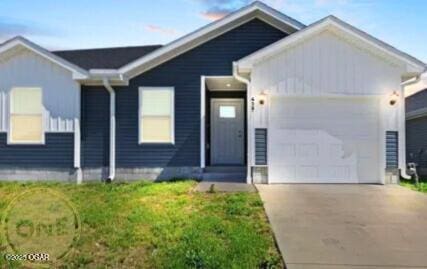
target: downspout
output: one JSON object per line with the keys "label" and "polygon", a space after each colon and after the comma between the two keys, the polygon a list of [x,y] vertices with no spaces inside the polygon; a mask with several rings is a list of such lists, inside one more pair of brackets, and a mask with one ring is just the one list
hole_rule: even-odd
{"label": "downspout", "polygon": [[247,160],[247,182],[248,184],[252,183],[252,173],[251,169],[252,165],[252,135],[251,126],[253,126],[252,121],[253,117],[252,112],[250,109],[251,105],[250,103],[251,93],[251,84],[249,80],[243,77],[238,74],[238,67],[236,62],[233,62],[233,77],[237,80],[245,84],[247,88],[247,142],[248,153]]}
{"label": "downspout", "polygon": [[405,86],[406,86],[420,82],[421,76],[422,75],[418,75],[414,77],[401,83],[401,92],[400,101],[401,103],[399,111],[399,130],[401,130],[402,131],[399,136],[400,137],[399,141],[401,153],[399,164],[400,176],[403,178],[408,180],[411,179],[411,176],[407,174],[406,161],[406,121],[405,98]]}
{"label": "downspout", "polygon": [[108,78],[104,78],[102,79],[104,87],[106,88],[110,95],[110,127],[109,160],[109,171],[108,180],[113,181],[115,177],[116,164],[115,163],[115,147],[116,133],[115,135],[116,130],[115,109],[115,92],[111,85],[110,84]]}

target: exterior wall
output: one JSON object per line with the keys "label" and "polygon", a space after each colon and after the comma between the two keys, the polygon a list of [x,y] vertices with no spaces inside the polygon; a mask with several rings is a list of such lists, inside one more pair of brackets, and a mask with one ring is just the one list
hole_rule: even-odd
{"label": "exterior wall", "polygon": [[[419,174],[423,176],[427,176],[427,115],[424,111],[427,111],[427,89],[417,93],[406,98],[406,113],[413,113],[419,111],[424,112],[420,117],[414,117],[406,120],[406,154],[407,162],[413,162],[418,163],[418,170]],[[420,154],[423,149],[424,153]]]}
{"label": "exterior wall", "polygon": [[[72,79],[71,72],[50,62],[27,49],[19,48],[2,55],[0,61],[0,179],[5,180],[68,180],[75,179],[74,168],[74,122],[78,121],[80,113],[80,85]],[[44,115],[45,145],[7,145],[7,135],[9,124],[9,113],[10,91],[14,87],[42,87]]]}
{"label": "exterior wall", "polygon": [[0,133],[0,180],[70,180],[75,179],[73,164],[74,148],[74,135],[71,133],[46,133],[46,145],[7,145],[7,138],[6,133]]}
{"label": "exterior wall", "polygon": [[[411,119],[406,122],[406,154],[408,162],[414,162],[419,164],[419,174],[427,177],[427,117],[420,117],[422,118]],[[424,152],[423,154],[419,154],[422,149]]]}
{"label": "exterior wall", "polygon": [[287,49],[274,57],[265,60],[255,66],[252,75],[254,90],[268,89],[272,93],[279,93],[285,95],[293,95],[316,96],[328,94],[363,95],[372,95],[385,94],[400,90],[402,67],[382,59],[346,40],[342,39],[334,33],[329,31],[323,31],[313,37],[301,42],[295,46]]}
{"label": "exterior wall", "polygon": [[96,168],[107,167],[109,164],[109,139],[110,121],[109,114],[110,104],[108,91],[102,86],[92,87],[87,87],[83,86],[82,89],[81,125],[81,156],[82,168]]}
{"label": "exterior wall", "polygon": [[394,91],[400,92],[401,75],[404,69],[399,64],[377,56],[360,45],[339,37],[336,33],[329,31],[323,31],[312,37],[301,41],[296,45],[286,49],[270,58],[265,59],[255,64],[252,70],[252,93],[257,99],[262,92],[267,93],[267,101],[266,105],[260,105],[256,98],[253,117],[254,121],[253,128],[269,128],[269,108],[270,102],[273,96],[296,97],[347,97],[365,96],[362,98],[370,98],[369,96],[379,98],[378,108],[380,120],[379,133],[379,149],[382,153],[380,165],[385,164],[385,131],[399,131],[399,112],[404,104],[400,101],[394,106],[389,105],[390,98]]}
{"label": "exterior wall", "polygon": [[419,92],[406,98],[405,103],[406,101],[406,107],[405,105],[406,113],[411,112],[422,109],[426,109],[427,107],[427,87],[426,89]]}
{"label": "exterior wall", "polygon": [[80,86],[77,82],[73,80],[71,72],[26,49],[16,50],[12,55],[0,58],[0,132],[6,132],[8,127],[9,101],[9,93],[12,87],[41,87],[43,91],[43,98],[45,129],[48,132],[73,132],[74,119],[79,117],[80,109]]}
{"label": "exterior wall", "polygon": [[[132,79],[127,87],[114,87],[116,91],[116,151],[117,179],[120,179],[120,170],[125,172],[121,175],[126,178],[130,177],[127,173],[139,169],[138,178],[161,178],[163,169],[168,168],[180,167],[189,173],[174,173],[179,176],[194,177],[194,168],[200,168],[200,79],[202,75],[221,76],[232,75],[232,62],[241,58],[286,36],[286,34],[259,20],[255,19],[234,29],[155,68]],[[175,90],[175,144],[138,144],[138,90],[139,86],[173,86]],[[104,118],[108,113],[108,104],[105,98],[108,93],[104,90],[96,94],[84,87],[82,95],[82,148],[82,155],[83,167],[91,168],[103,166],[108,158],[108,142],[102,142],[108,135],[108,129],[103,125],[97,128],[91,125],[109,123]]]}

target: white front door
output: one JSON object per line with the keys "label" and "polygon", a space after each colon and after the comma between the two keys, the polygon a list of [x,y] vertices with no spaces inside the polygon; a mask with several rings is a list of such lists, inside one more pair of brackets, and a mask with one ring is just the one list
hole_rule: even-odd
{"label": "white front door", "polygon": [[211,165],[244,165],[244,99],[217,99],[211,99],[211,148]]}
{"label": "white front door", "polygon": [[310,97],[298,98],[272,97],[271,101],[269,125],[269,183],[380,183],[380,172],[379,152],[381,148],[379,143],[379,112],[379,100],[375,98],[356,98],[352,97],[332,98]]}

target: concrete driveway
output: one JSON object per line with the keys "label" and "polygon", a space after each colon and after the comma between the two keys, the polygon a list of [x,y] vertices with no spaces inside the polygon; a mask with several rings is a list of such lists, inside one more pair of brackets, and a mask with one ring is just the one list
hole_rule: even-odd
{"label": "concrete driveway", "polygon": [[302,185],[257,185],[282,254],[288,269],[303,269],[382,268],[427,268],[427,195],[409,190],[395,185]]}

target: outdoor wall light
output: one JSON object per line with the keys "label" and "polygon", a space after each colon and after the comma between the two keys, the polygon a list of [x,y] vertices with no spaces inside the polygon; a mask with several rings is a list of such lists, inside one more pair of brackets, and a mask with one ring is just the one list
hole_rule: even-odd
{"label": "outdoor wall light", "polygon": [[392,106],[396,104],[398,100],[399,96],[399,95],[395,90],[390,97],[390,105]]}
{"label": "outdoor wall light", "polygon": [[265,91],[262,91],[260,94],[258,100],[259,98],[259,103],[260,105],[264,105],[266,101],[267,97],[267,95]]}

